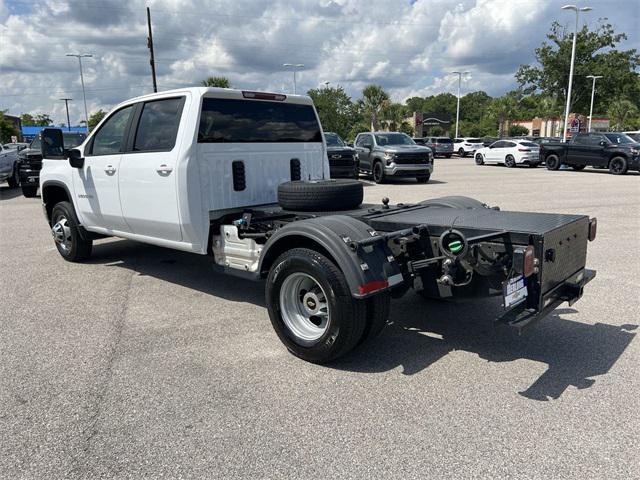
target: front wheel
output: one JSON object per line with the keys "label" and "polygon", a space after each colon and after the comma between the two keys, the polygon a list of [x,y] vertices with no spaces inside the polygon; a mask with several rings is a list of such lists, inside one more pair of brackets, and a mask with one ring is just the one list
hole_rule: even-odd
{"label": "front wheel", "polygon": [[14,165],[11,177],[7,179],[8,186],[11,188],[15,188],[19,186],[20,185],[18,169],[16,165]]}
{"label": "front wheel", "polygon": [[80,234],[79,229],[79,222],[77,218],[73,207],[70,202],[60,202],[54,206],[51,216],[51,230],[57,250],[64,259],[71,262],[78,262],[89,257],[92,249],[92,241],[83,239]]}
{"label": "front wheel", "polygon": [[609,164],[609,173],[616,175],[621,175],[627,173],[627,160],[623,157],[614,157]]}
{"label": "front wheel", "polygon": [[23,185],[21,186],[22,192],[24,197],[29,198],[31,198],[36,197],[37,191],[38,186],[29,186]]}
{"label": "front wheel", "polygon": [[465,152],[463,148],[460,148],[458,151],[458,155],[461,157],[465,157]]}
{"label": "front wheel", "polygon": [[417,182],[423,184],[428,183],[430,179],[430,174],[425,174],[427,175],[421,175],[416,177]]}
{"label": "front wheel", "polygon": [[383,165],[381,164],[383,163],[379,161],[374,164],[373,169],[373,179],[375,183],[380,184],[385,183],[386,178]]}
{"label": "front wheel", "polygon": [[482,155],[483,154],[476,154],[475,159],[475,160],[476,165],[483,165],[484,163],[484,159]]}
{"label": "front wheel", "polygon": [[278,336],[290,352],[306,361],[322,364],[336,359],[353,349],[362,338],[367,324],[367,306],[365,301],[353,299],[344,276],[338,267],[329,259],[316,251],[304,248],[295,248],[284,253],[275,261],[269,272],[266,287],[266,301],[271,322]]}

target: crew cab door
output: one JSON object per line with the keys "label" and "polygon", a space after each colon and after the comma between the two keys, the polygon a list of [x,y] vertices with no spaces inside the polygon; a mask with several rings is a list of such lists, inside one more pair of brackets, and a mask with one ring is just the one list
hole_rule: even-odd
{"label": "crew cab door", "polygon": [[12,164],[10,155],[9,150],[5,149],[1,144],[0,146],[0,178],[4,178],[9,176],[11,172]]}
{"label": "crew cab door", "polygon": [[372,171],[372,166],[371,162],[372,158],[373,140],[372,135],[368,134],[360,135],[356,141],[355,147],[358,153],[359,162],[361,170]]}
{"label": "crew cab door", "polygon": [[120,199],[123,216],[133,233],[146,236],[179,242],[182,238],[178,208],[177,183],[177,168],[179,151],[178,132],[186,96],[179,96],[152,100],[137,104],[126,150],[122,157],[119,178]]}
{"label": "crew cab door", "polygon": [[75,196],[74,202],[82,224],[88,227],[100,227],[115,231],[129,232],[130,230],[122,215],[118,187],[118,179],[122,153],[132,118],[134,107],[129,105],[114,112],[104,121],[93,135],[85,147],[84,154],[85,161],[82,168],[73,168],[72,173]]}

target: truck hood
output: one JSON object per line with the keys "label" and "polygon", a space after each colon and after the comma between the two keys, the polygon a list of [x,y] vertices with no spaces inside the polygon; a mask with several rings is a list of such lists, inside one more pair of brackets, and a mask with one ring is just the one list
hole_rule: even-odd
{"label": "truck hood", "polygon": [[378,147],[381,151],[389,153],[427,153],[431,151],[429,147],[418,145],[389,145],[391,146]]}

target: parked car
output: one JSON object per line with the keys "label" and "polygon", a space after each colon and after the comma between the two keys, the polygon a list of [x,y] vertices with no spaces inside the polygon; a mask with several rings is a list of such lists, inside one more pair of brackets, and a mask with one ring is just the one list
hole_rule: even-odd
{"label": "parked car", "polygon": [[455,153],[456,151],[461,158],[469,154],[474,154],[476,150],[477,150],[483,147],[483,143],[481,139],[477,138],[457,138],[453,140],[453,149]]}
{"label": "parked car", "polygon": [[324,132],[327,149],[331,178],[358,178],[358,162],[357,153],[355,149],[346,145],[338,134],[331,132]]}
{"label": "parked car", "polygon": [[540,164],[539,145],[530,141],[516,140],[500,140],[487,147],[483,147],[475,152],[475,162],[477,165],[490,164],[500,164],[505,165],[510,168],[520,165],[527,165],[531,167],[536,167]]}
{"label": "parked car", "polygon": [[[18,157],[18,171],[23,195],[28,198],[36,196],[39,182],[39,173],[42,166],[41,139],[38,134],[32,141],[27,148],[19,152]],[[64,148],[68,150],[80,144],[86,138],[86,134],[78,132],[63,132]]]}
{"label": "parked car", "polygon": [[453,142],[451,138],[445,137],[426,137],[423,144],[431,149],[435,157],[440,155],[446,158],[451,158],[453,151]]}
{"label": "parked car", "polygon": [[416,144],[409,135],[399,132],[368,132],[358,134],[355,141],[355,145],[358,155],[360,171],[373,176],[373,180],[377,183],[384,183],[388,177],[414,177],[420,183],[428,183],[433,169],[433,154],[430,148]]}
{"label": "parked car", "polygon": [[630,131],[626,132],[622,132],[624,133],[637,142],[640,142],[640,131]]}
{"label": "parked car", "polygon": [[[576,303],[596,273],[585,268],[588,241],[595,239],[597,222],[588,216],[500,211],[468,197],[446,197],[413,204],[363,204],[363,183],[356,180],[330,180],[321,126],[311,99],[307,96],[197,87],[155,93],[123,102],[107,115],[80,146],[66,153],[60,129],[43,129],[43,166],[40,177],[43,208],[57,250],[64,260],[77,263],[90,257],[93,239],[109,235],[194,253],[223,273],[264,283],[267,310],[274,329],[286,348],[300,358],[317,364],[332,361],[378,335],[387,323],[391,296],[398,298],[412,288],[426,298],[470,299],[501,295],[505,309],[495,321],[519,331],[546,316],[564,302]],[[427,149],[401,140],[391,142],[424,155]],[[218,327],[242,329],[242,325],[228,326],[228,320],[210,312]],[[302,180],[293,181],[292,159],[298,159]],[[77,268],[68,274],[83,275]]]}
{"label": "parked car", "polygon": [[14,148],[6,148],[5,145],[0,144],[0,182],[7,181],[9,187],[14,188],[19,186],[19,180],[17,164],[18,158],[18,151]]}
{"label": "parked car", "polygon": [[558,170],[562,165],[566,165],[576,170],[582,170],[587,166],[599,168],[608,168],[610,173],[618,175],[627,173],[628,170],[640,171],[640,143],[635,142],[632,138],[621,132],[614,132],[600,133],[593,132],[575,134],[567,143],[549,143],[540,145],[540,156],[546,163],[547,170]]}

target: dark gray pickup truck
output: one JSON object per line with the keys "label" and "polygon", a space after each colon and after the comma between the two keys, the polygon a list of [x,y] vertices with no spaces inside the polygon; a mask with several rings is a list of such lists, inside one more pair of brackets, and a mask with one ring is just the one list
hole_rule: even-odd
{"label": "dark gray pickup truck", "polygon": [[610,173],[618,175],[625,174],[629,170],[640,171],[640,143],[636,142],[626,134],[613,132],[599,133],[594,132],[577,134],[567,143],[548,143],[540,145],[540,159],[546,163],[547,169],[552,170],[557,170],[563,165],[569,166],[576,170],[581,170],[588,166],[599,168],[608,168]]}

